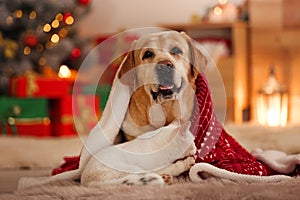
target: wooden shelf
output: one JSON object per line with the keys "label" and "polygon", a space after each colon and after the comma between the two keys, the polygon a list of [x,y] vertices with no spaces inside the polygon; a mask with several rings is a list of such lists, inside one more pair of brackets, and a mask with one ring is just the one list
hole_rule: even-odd
{"label": "wooden shelf", "polygon": [[214,23],[203,22],[199,23],[181,24],[161,24],[160,26],[165,28],[179,31],[183,30],[194,29],[214,29],[233,28],[247,28],[248,26],[249,25],[245,22],[226,23]]}

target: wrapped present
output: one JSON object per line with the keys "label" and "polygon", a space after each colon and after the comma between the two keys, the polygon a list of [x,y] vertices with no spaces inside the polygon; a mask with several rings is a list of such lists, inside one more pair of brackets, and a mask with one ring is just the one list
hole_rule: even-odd
{"label": "wrapped present", "polygon": [[58,77],[46,77],[37,75],[33,73],[28,73],[23,76],[15,77],[11,79],[10,84],[10,92],[11,96],[22,97],[35,97],[56,98],[60,98],[69,94],[72,85],[71,82],[66,79],[56,78]]}
{"label": "wrapped present", "polygon": [[83,84],[81,85],[77,84],[75,90],[77,94],[88,95],[92,95],[96,94],[99,98],[99,107],[101,111],[103,111],[105,107],[107,101],[111,88],[111,84],[100,84],[96,86],[94,85],[85,85]]}
{"label": "wrapped present", "polygon": [[47,99],[37,98],[24,98],[4,97],[0,97],[0,127],[1,125],[0,133],[7,135],[30,136],[35,136],[40,137],[51,136],[50,122],[48,110],[48,103]]}
{"label": "wrapped present", "polygon": [[59,99],[50,100],[50,105],[51,127],[53,136],[71,136],[80,133],[88,134],[91,129],[97,122],[100,115],[99,102],[99,97],[94,95],[70,95],[63,98]]}
{"label": "wrapped present", "polygon": [[66,136],[77,135],[76,130],[74,126],[74,122],[72,112],[72,96],[69,95],[59,99],[53,99],[49,101],[50,105],[49,106],[50,110],[49,110],[52,123],[51,124],[51,131],[53,136]]}
{"label": "wrapped present", "polygon": [[75,120],[76,126],[77,131],[81,134],[88,134],[98,121],[100,117],[101,113],[100,110],[100,100],[98,96],[96,95],[75,95],[77,96],[73,96],[73,115]]}

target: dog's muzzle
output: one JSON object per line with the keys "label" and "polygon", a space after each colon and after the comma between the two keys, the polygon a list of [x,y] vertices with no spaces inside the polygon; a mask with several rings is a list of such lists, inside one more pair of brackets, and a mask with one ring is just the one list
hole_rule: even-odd
{"label": "dog's muzzle", "polygon": [[163,99],[169,99],[173,98],[174,94],[174,93],[178,93],[180,90],[180,84],[178,88],[178,83],[176,86],[174,78],[176,73],[174,66],[171,61],[165,60],[164,61],[160,61],[160,62],[156,64],[155,69],[156,74],[158,79],[158,86],[157,91],[151,91],[154,101],[155,99],[156,101],[159,96],[162,96]]}

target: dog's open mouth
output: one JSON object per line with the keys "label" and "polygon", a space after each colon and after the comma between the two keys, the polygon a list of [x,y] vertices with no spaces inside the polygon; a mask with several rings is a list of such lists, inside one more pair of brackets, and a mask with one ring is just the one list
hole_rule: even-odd
{"label": "dog's open mouth", "polygon": [[173,85],[166,85],[168,86],[162,85],[158,85],[157,91],[153,91],[153,89],[151,92],[153,99],[156,100],[160,97],[165,100],[170,99],[171,99],[175,98],[175,94],[179,93],[181,88],[181,85],[180,87],[176,87],[176,86],[172,84]]}

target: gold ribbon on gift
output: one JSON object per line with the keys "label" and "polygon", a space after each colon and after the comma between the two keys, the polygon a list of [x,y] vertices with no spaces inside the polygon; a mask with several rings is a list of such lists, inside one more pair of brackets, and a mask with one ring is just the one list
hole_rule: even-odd
{"label": "gold ribbon on gift", "polygon": [[65,115],[61,116],[59,120],[55,120],[58,121],[63,124],[65,125],[69,124],[73,124],[74,122],[73,116],[71,115]]}
{"label": "gold ribbon on gift", "polygon": [[96,124],[97,122],[98,121],[94,121],[93,116],[92,118],[94,112],[91,106],[87,106],[86,104],[86,100],[87,96],[85,95],[78,95],[73,97],[77,99],[76,100],[78,109],[78,113],[76,113],[75,119],[77,131],[80,133],[88,134],[90,132],[90,128],[92,127],[88,127],[92,124]]}
{"label": "gold ribbon on gift", "polygon": [[44,117],[28,118],[17,118],[9,117],[8,119],[8,123],[10,126],[19,125],[36,125],[41,124],[46,125],[50,125],[51,122],[49,118],[48,117]]}
{"label": "gold ribbon on gift", "polygon": [[39,90],[38,83],[37,85],[36,80],[37,74],[32,71],[26,71],[23,76],[19,76],[12,78],[11,85],[11,93],[14,95],[18,94],[17,93],[18,84],[18,78],[20,78],[25,77],[26,81],[26,88],[25,95],[28,97],[32,97],[36,91],[37,92]]}
{"label": "gold ribbon on gift", "polygon": [[36,82],[36,76],[37,76],[34,72],[30,71],[29,71],[25,73],[25,76],[27,80],[26,91],[26,96],[30,96],[29,97],[33,96],[34,93],[39,90],[38,84]]}
{"label": "gold ribbon on gift", "polygon": [[[18,135],[18,130],[17,126],[20,125],[28,125],[30,126],[35,125],[39,125],[41,124],[46,126],[50,125],[51,122],[49,118],[48,117],[44,117],[28,118],[20,118],[8,117],[7,122],[12,131],[13,135]],[[2,131],[5,135],[6,134],[6,130]]]}

